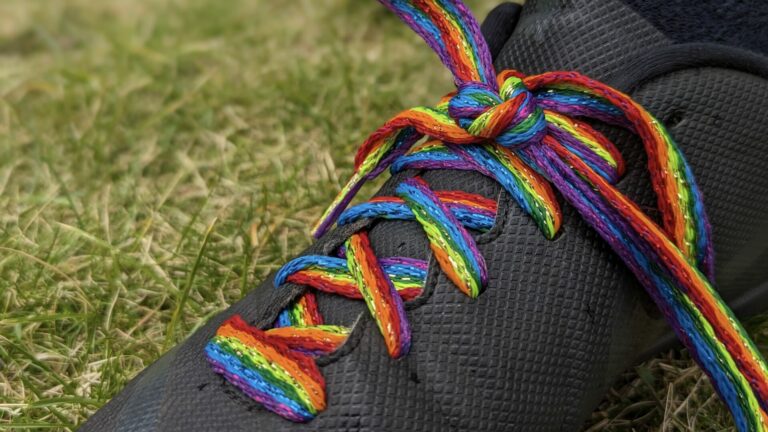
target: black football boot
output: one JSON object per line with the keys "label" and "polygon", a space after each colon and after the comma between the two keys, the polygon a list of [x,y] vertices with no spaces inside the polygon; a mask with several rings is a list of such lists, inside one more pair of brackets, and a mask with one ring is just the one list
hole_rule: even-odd
{"label": "black football boot", "polygon": [[[225,319],[236,313],[257,326],[269,325],[296,295],[296,291],[275,289],[272,276],[135,377],[120,394],[94,414],[80,430],[87,432],[182,431],[577,431],[621,372],[675,342],[667,324],[633,276],[601,238],[569,207],[564,205],[562,233],[553,241],[545,239],[535,224],[494,181],[477,173],[434,169],[422,176],[436,190],[463,190],[499,201],[494,228],[475,239],[487,262],[489,283],[476,300],[461,294],[432,261],[423,295],[406,304],[413,337],[410,353],[397,361],[390,358],[364,303],[321,293],[317,301],[326,321],[354,328],[343,348],[319,362],[327,386],[328,408],[308,423],[292,423],[264,409],[214,372],[205,357],[205,346]],[[741,317],[768,310],[768,84],[768,2],[719,1],[679,2],[664,0],[528,0],[524,6],[499,5],[482,27],[498,70],[512,68],[531,74],[554,70],[575,70],[628,93],[666,125],[690,162],[703,193],[713,228],[717,262],[715,287]],[[407,221],[375,221],[369,231],[374,250],[383,257],[397,255],[429,260],[432,253],[420,225]],[[620,189],[651,213],[656,203],[646,169],[646,156],[637,138],[626,132],[602,127],[625,156],[627,172],[619,183]],[[327,254],[342,244],[349,232],[339,228],[322,237],[304,253]],[[378,194],[391,196],[395,186],[414,173],[406,170],[390,179]]]}

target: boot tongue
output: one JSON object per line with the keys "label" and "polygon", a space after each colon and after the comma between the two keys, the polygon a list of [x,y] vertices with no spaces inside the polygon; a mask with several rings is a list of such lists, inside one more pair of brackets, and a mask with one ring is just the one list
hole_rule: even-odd
{"label": "boot tongue", "polygon": [[670,45],[672,41],[656,28],[640,14],[620,0],[591,1],[587,0],[530,0],[525,3],[520,19],[511,37],[495,60],[496,70],[515,69],[527,74],[534,74],[556,70],[574,70],[601,81],[608,81],[627,66],[638,54]]}
{"label": "boot tongue", "polygon": [[724,2],[720,0],[701,0],[693,2],[678,2],[667,0],[527,0],[524,5],[521,15],[511,36],[495,60],[496,70],[517,69],[529,75],[554,70],[575,70],[595,79],[608,83],[642,54],[655,51],[673,44],[700,43],[713,43],[768,54],[768,32],[764,31],[768,7],[768,2]]}
{"label": "boot tongue", "polygon": [[[618,0],[596,2],[578,1],[528,0],[514,30],[495,61],[497,70],[516,69],[528,74],[554,70],[576,70],[598,79],[613,76],[640,52],[672,43],[638,14]],[[428,241],[420,225],[415,222],[379,220],[369,230],[369,236],[378,257],[402,256],[430,261],[431,253]],[[497,199],[503,190],[496,182],[478,173],[452,170],[434,170],[420,174],[434,190],[458,190],[476,194],[492,199]],[[364,302],[320,293],[318,297],[319,308],[327,323],[351,326],[360,315],[368,313]],[[394,195],[394,189],[403,178],[389,179],[376,196]],[[518,224],[536,224],[521,212],[513,212]]]}

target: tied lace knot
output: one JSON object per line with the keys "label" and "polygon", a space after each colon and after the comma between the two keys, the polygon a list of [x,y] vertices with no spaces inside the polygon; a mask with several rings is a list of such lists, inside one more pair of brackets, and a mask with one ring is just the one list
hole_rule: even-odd
{"label": "tied lace knot", "polygon": [[498,90],[492,85],[480,82],[469,82],[460,84],[457,90],[449,100],[447,109],[450,116],[460,127],[473,136],[485,139],[492,139],[506,147],[515,147],[540,141],[546,134],[547,125],[543,110],[537,105],[535,97],[526,86],[520,74],[513,71],[505,71],[498,75]]}

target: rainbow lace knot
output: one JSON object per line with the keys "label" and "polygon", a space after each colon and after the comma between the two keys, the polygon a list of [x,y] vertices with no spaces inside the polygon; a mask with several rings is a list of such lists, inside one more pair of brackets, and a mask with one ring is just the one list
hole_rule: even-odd
{"label": "rainbow lace knot", "polygon": [[542,109],[537,105],[533,96],[523,82],[520,75],[513,71],[504,71],[498,77],[500,91],[490,84],[471,82],[462,84],[448,102],[447,111],[456,124],[473,137],[484,139],[492,139],[499,144],[508,148],[539,141],[546,135],[547,123]]}
{"label": "rainbow lace knot", "polygon": [[[435,191],[418,175],[400,182],[393,196],[380,196],[350,208],[346,207],[363,184],[385,171],[448,169],[477,172],[495,180],[534,221],[548,239],[557,234],[562,218],[555,189],[614,250],[651,296],[686,347],[705,372],[732,413],[739,431],[767,430],[768,374],[763,358],[733,314],[712,288],[714,257],[710,229],[699,190],[687,162],[667,131],[655,118],[625,94],[576,72],[553,72],[529,76],[510,70],[496,75],[477,23],[460,0],[380,0],[421,36],[453,74],[457,90],[445,96],[435,107],[416,107],[399,113],[374,132],[361,146],[355,158],[355,171],[314,228],[319,237],[334,224],[345,225],[364,219],[412,220],[421,225],[438,267],[458,289],[473,299],[488,285],[488,270],[474,234],[492,229],[497,213],[496,200],[462,191]],[[313,255],[297,257],[283,266],[273,280],[278,289],[290,283],[311,288],[280,313],[271,329],[255,329],[236,315],[225,323],[206,347],[206,355],[214,370],[261,405],[292,421],[309,421],[325,408],[325,384],[314,358],[334,352],[344,343],[352,329],[324,324],[313,290],[365,301],[392,359],[408,354],[412,335],[403,303],[420,296],[427,276],[428,262],[406,257],[377,257],[372,247],[365,227],[352,234],[333,256]],[[615,145],[579,117],[629,129],[641,138],[648,157],[648,167],[662,217],[662,228],[613,186],[624,172],[624,163]]]}

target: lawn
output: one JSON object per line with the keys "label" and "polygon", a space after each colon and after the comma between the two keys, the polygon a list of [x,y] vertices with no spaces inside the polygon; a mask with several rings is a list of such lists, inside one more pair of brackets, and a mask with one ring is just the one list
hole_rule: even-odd
{"label": "lawn", "polygon": [[[432,102],[452,87],[448,75],[422,42],[374,1],[138,0],[3,0],[0,9],[0,430],[74,429],[142,369],[310,243],[309,228],[350,173],[354,150],[369,132],[401,108]],[[586,426],[592,430],[692,430],[732,428],[731,420],[696,367],[683,354],[671,352],[628,372]],[[484,16],[496,0],[470,1],[478,16]]]}

